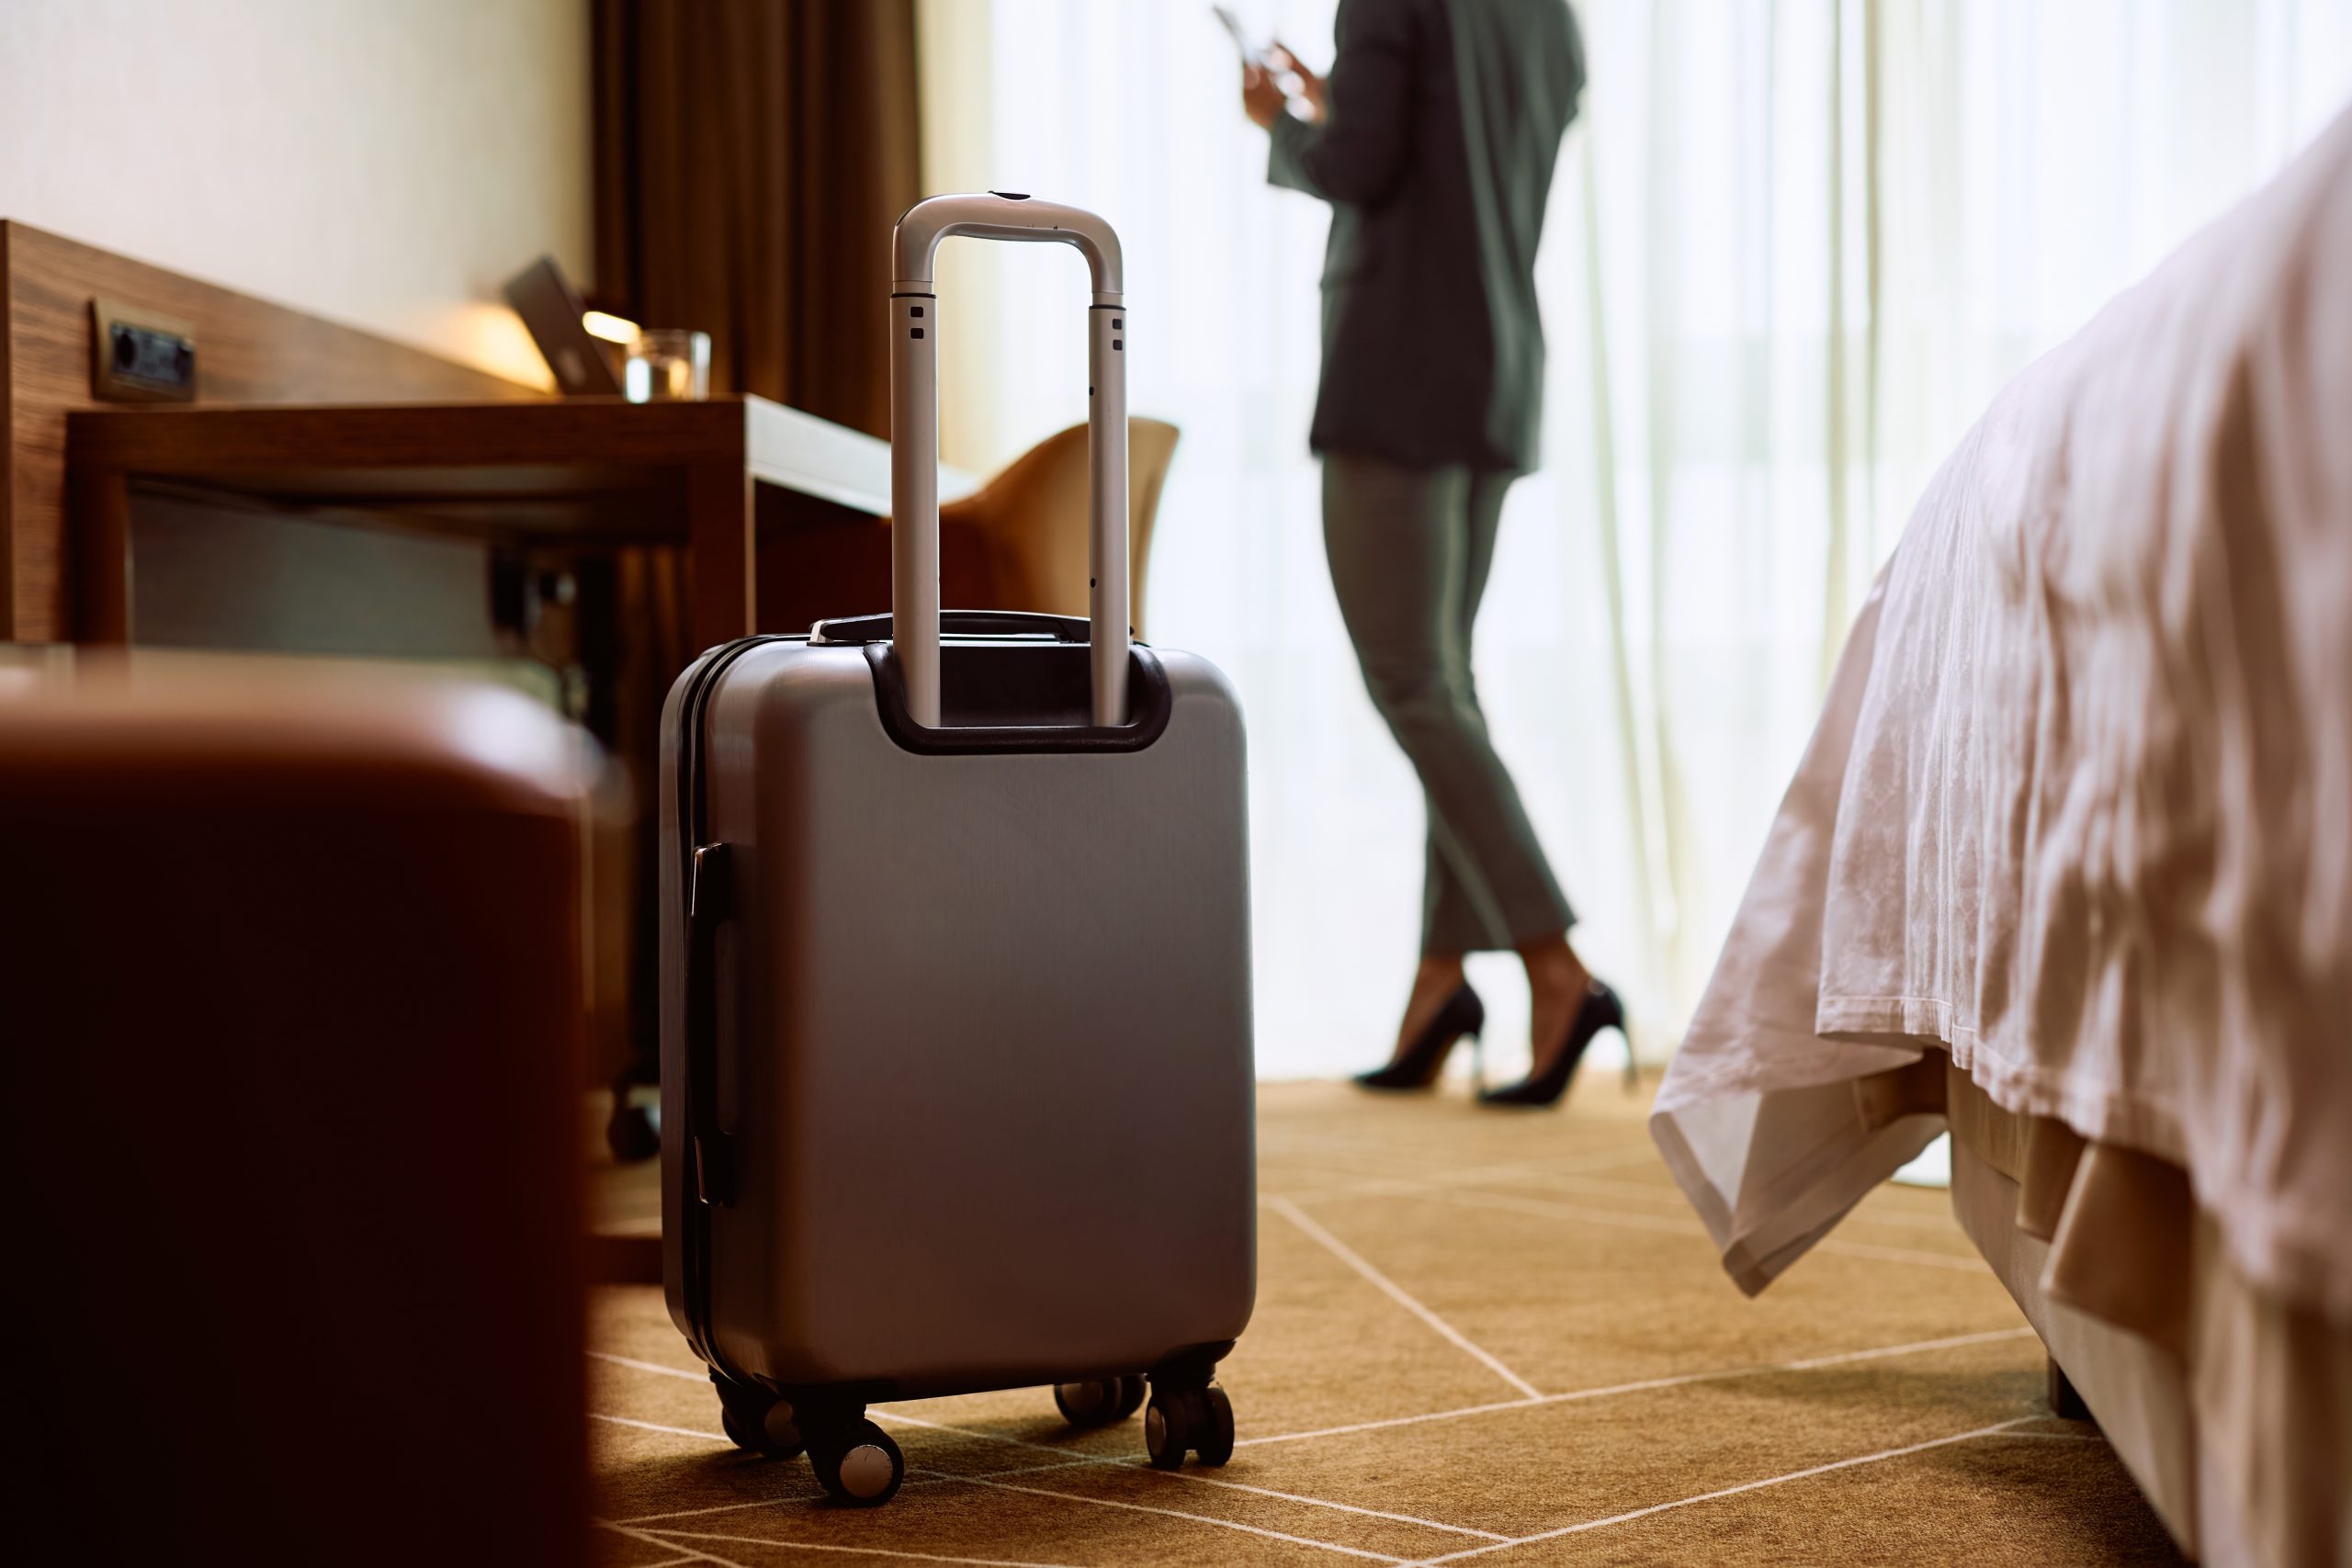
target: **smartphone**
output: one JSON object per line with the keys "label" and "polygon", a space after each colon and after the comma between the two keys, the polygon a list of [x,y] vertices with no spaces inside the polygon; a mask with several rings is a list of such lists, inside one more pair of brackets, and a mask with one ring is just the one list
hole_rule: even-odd
{"label": "smartphone", "polygon": [[1213,5],[1210,9],[1228,33],[1245,66],[1263,67],[1265,63],[1263,50],[1250,44],[1236,14],[1227,6]]}

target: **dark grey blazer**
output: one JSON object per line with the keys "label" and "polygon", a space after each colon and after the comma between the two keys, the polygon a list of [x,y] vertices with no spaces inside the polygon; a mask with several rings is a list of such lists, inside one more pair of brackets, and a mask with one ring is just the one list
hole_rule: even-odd
{"label": "dark grey blazer", "polygon": [[1363,454],[1417,467],[1454,463],[1526,470],[1535,465],[1544,349],[1532,273],[1558,150],[1586,80],[1582,39],[1566,0],[1340,0],[1326,120],[1319,128],[1285,115],[1272,128],[1269,179],[1333,204],[1325,272],[1321,385],[1309,438],[1314,450]]}

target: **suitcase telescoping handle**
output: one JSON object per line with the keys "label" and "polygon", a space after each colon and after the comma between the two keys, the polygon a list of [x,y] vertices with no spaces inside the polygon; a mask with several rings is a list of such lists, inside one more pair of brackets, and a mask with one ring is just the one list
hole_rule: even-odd
{"label": "suitcase telescoping handle", "polygon": [[1097,727],[1124,723],[1128,658],[1128,491],[1122,260],[1118,238],[1104,219],[1081,209],[1017,195],[989,193],[932,197],[910,209],[896,225],[891,300],[893,644],[904,675],[910,718],[928,728],[940,725],[936,351],[938,326],[933,263],[939,242],[951,235],[1071,243],[1084,254],[1091,269],[1092,291],[1089,312],[1091,620],[1091,717]]}

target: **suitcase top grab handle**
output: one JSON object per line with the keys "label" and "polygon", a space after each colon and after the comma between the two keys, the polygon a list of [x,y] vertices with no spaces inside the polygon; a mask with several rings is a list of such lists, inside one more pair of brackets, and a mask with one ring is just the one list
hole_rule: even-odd
{"label": "suitcase top grab handle", "polygon": [[928,728],[940,726],[936,344],[935,254],[940,241],[953,235],[1069,243],[1086,255],[1093,285],[1089,311],[1091,633],[1091,717],[1097,728],[1125,723],[1128,659],[1128,463],[1121,251],[1115,232],[1095,213],[1022,196],[989,193],[933,197],[910,209],[894,229],[891,299],[891,506],[893,646],[904,675],[910,717]]}

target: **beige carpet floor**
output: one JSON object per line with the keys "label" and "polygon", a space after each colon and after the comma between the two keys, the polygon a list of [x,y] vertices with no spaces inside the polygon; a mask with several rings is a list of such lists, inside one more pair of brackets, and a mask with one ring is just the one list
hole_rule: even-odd
{"label": "beige carpet floor", "polygon": [[1739,1296],[1650,1146],[1639,1097],[1589,1074],[1561,1113],[1506,1114],[1477,1110],[1459,1088],[1402,1102],[1326,1084],[1269,1085],[1261,1091],[1261,1289],[1255,1320],[1220,1374],[1236,1408],[1240,1443],[1227,1468],[1159,1473],[1142,1465],[1140,1423],[1076,1434],[1038,1389],[881,1408],[910,1466],[899,1498],[875,1512],[827,1506],[803,1461],[772,1462],[739,1454],[719,1436],[717,1400],[650,1286],[605,1286],[593,1305],[591,1391],[601,1541],[614,1565],[941,1562],[1069,1565],[1478,1562],[1506,1568],[1542,1563],[2109,1563],[2177,1562],[2161,1527],[2095,1427],[2053,1418],[2044,1402],[2042,1348],[1932,1190],[1883,1189],[1759,1301]]}

